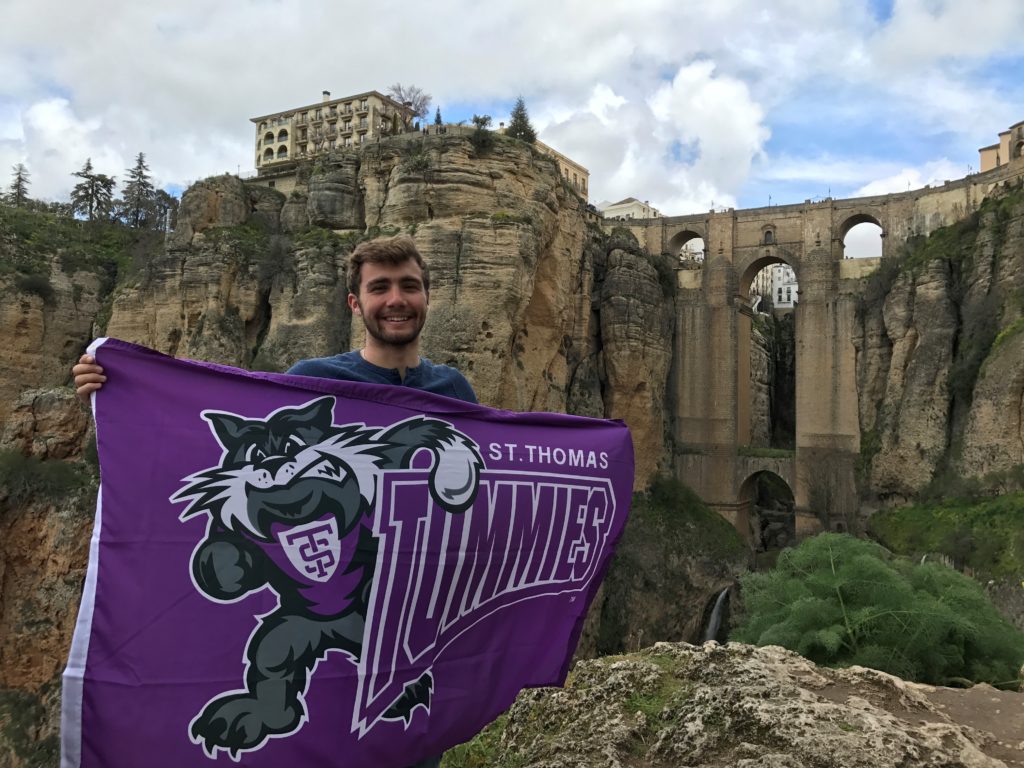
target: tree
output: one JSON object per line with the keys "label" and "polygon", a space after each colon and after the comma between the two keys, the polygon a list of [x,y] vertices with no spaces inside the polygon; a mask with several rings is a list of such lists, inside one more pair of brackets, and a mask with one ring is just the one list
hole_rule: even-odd
{"label": "tree", "polygon": [[137,156],[135,166],[127,170],[128,180],[123,193],[123,214],[128,225],[137,228],[146,225],[152,217],[155,190],[148,172],[148,167],[145,162],[145,155],[141,152]]}
{"label": "tree", "polygon": [[437,127],[443,127],[443,123],[441,114],[439,106],[437,106],[435,114],[434,125]]}
{"label": "tree", "polygon": [[747,616],[729,639],[761,645],[782,645],[819,664],[839,666],[858,665],[875,668],[915,681],[943,685],[964,680],[997,684],[1015,683],[1024,657],[1024,636],[1000,616],[977,582],[942,565],[894,558],[874,543],[839,534],[821,534],[783,552],[774,570],[742,577],[743,595]]}
{"label": "tree", "polygon": [[12,168],[13,176],[12,182],[10,188],[10,199],[15,207],[21,207],[28,199],[27,192],[29,184],[30,175],[23,163],[19,163]]}
{"label": "tree", "polygon": [[89,157],[85,163],[82,169],[72,175],[83,180],[76,184],[71,193],[71,203],[73,213],[86,215],[88,220],[92,221],[98,216],[104,216],[110,210],[113,193],[116,182],[114,178],[103,174],[95,173]]}
{"label": "tree", "polygon": [[410,106],[414,115],[422,119],[428,114],[432,96],[415,85],[404,86],[400,83],[395,83],[388,88],[387,95],[396,101]]}
{"label": "tree", "polygon": [[536,141],[537,135],[529,120],[528,115],[523,98],[519,96],[511,113],[509,126],[506,131],[506,135],[532,144]]}
{"label": "tree", "polygon": [[475,149],[478,154],[484,154],[492,148],[494,140],[491,132],[487,129],[491,122],[491,117],[488,115],[477,115],[473,114],[472,121],[475,127],[475,131],[470,135],[470,140]]}
{"label": "tree", "polygon": [[152,227],[159,231],[166,232],[175,228],[179,201],[164,190],[159,189],[154,192],[153,205],[154,215],[152,221]]}

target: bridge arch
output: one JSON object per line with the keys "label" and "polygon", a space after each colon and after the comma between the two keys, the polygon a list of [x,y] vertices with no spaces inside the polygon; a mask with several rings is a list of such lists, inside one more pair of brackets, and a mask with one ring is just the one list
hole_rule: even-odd
{"label": "bridge arch", "polygon": [[870,213],[864,212],[859,212],[846,217],[836,230],[836,237],[839,241],[843,241],[851,229],[855,226],[866,223],[873,224],[881,228],[884,232],[885,228],[882,223],[877,217]]}
{"label": "bridge arch", "polygon": [[787,250],[777,247],[766,247],[756,255],[743,260],[738,266],[739,280],[737,291],[738,295],[750,299],[750,289],[755,277],[766,267],[776,264],[784,264],[793,269],[799,285],[799,263]]}
{"label": "bridge arch", "polygon": [[702,227],[692,224],[676,232],[668,239],[667,244],[668,251],[673,254],[678,254],[681,249],[689,242],[695,239],[702,239],[707,247],[706,234]]}
{"label": "bridge arch", "polygon": [[749,539],[755,552],[778,550],[795,543],[797,533],[795,499],[792,487],[782,475],[770,469],[761,469],[748,476],[740,486],[739,500],[748,510]]}

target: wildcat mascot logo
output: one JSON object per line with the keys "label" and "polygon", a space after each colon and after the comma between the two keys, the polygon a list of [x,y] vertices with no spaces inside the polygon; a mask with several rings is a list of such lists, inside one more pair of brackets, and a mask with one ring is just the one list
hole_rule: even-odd
{"label": "wildcat mascot logo", "polygon": [[[191,474],[171,502],[189,502],[180,519],[208,514],[207,532],[192,554],[191,573],[194,586],[210,601],[230,604],[267,587],[279,596],[278,608],[257,618],[245,650],[244,688],[225,692],[206,703],[190,723],[189,736],[212,758],[220,748],[237,760],[241,752],[260,749],[270,737],[286,737],[296,732],[308,718],[304,698],[312,672],[329,651],[343,652],[355,664],[361,657],[379,543],[373,534],[372,519],[384,471],[411,469],[414,455],[425,449],[432,457],[428,485],[433,502],[448,513],[465,513],[477,496],[483,464],[477,444],[446,422],[419,416],[382,428],[333,424],[334,397],[322,397],[300,406],[280,408],[261,420],[218,411],[202,412],[223,452],[219,464]],[[428,670],[394,697],[379,719],[409,721],[418,706],[429,711],[434,679]]]}

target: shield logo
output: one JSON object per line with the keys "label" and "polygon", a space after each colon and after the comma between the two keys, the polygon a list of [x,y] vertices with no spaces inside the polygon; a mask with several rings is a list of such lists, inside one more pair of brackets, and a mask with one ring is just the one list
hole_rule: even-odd
{"label": "shield logo", "polygon": [[318,582],[325,582],[330,579],[338,565],[340,557],[340,543],[336,518],[330,517],[324,520],[303,524],[278,533],[278,538],[289,561],[299,574],[308,579]]}

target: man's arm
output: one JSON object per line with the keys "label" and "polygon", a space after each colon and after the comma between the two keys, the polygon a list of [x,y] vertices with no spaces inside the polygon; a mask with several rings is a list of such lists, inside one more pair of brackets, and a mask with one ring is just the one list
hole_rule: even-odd
{"label": "man's arm", "polygon": [[106,380],[102,367],[96,364],[95,359],[86,353],[72,369],[77,396],[88,405],[92,393],[99,390]]}

